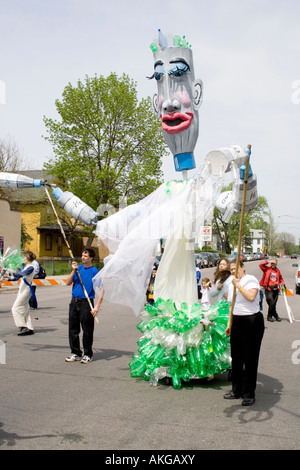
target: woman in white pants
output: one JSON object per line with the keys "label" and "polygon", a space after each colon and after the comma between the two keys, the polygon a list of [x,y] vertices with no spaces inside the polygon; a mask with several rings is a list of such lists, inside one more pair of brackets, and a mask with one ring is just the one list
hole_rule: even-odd
{"label": "woman in white pants", "polygon": [[29,300],[31,296],[31,291],[30,287],[34,276],[34,266],[32,262],[34,259],[34,254],[30,251],[26,251],[24,254],[24,259],[25,265],[20,272],[14,274],[15,279],[21,279],[21,281],[17,297],[12,307],[12,312],[14,320],[16,325],[20,330],[18,335],[29,335],[34,334],[34,329],[31,321],[29,305]]}

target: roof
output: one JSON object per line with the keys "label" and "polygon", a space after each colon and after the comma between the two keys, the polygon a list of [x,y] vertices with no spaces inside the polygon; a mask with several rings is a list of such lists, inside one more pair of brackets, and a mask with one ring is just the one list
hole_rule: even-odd
{"label": "roof", "polygon": [[[59,232],[60,234],[61,230],[59,224],[53,224],[49,225],[43,225],[39,227],[37,227],[37,230],[41,232],[52,232],[56,233]],[[65,232],[76,232],[76,234],[84,235],[88,236],[92,234],[88,231],[84,230],[84,228],[79,226],[76,226],[72,231],[70,228],[67,224],[62,224],[62,227]]]}
{"label": "roof", "polygon": [[250,229],[251,237],[254,238],[266,238],[266,234],[264,230],[260,229]]}
{"label": "roof", "polygon": [[[9,200],[10,203],[34,204],[41,203],[49,203],[47,196],[43,187],[39,188],[30,188],[22,189],[0,188],[0,196],[1,198]],[[51,183],[54,183],[55,179],[52,175],[47,174],[44,170],[30,170],[26,171],[15,171],[10,173],[20,174],[35,179],[42,179]]]}

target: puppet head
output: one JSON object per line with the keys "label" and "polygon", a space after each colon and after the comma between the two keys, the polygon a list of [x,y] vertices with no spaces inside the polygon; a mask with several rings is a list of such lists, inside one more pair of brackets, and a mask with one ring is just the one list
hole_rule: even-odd
{"label": "puppet head", "polygon": [[203,82],[199,79],[194,79],[194,69],[192,52],[191,48],[184,38],[177,36],[169,36],[167,40],[159,29],[159,34],[158,41],[151,44],[151,48],[154,56],[154,73],[150,78],[155,78],[157,82],[158,91],[153,98],[153,107],[156,116],[161,119],[164,136],[165,140],[171,151],[174,157],[174,162],[176,171],[180,171],[195,168],[195,162],[193,152],[197,141],[199,128],[198,110],[202,102]]}

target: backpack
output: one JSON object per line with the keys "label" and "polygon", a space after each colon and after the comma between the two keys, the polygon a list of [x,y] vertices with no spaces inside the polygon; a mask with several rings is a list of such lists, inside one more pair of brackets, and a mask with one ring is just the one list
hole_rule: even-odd
{"label": "backpack", "polygon": [[46,277],[46,272],[42,265],[40,263],[39,268],[38,279],[45,279]]}

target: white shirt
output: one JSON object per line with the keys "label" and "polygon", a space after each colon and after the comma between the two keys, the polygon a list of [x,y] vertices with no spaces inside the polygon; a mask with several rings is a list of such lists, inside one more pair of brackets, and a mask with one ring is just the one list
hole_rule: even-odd
{"label": "white shirt", "polygon": [[[259,283],[255,276],[247,274],[240,279],[239,282],[242,287],[247,290],[253,289],[253,288],[257,289],[257,293],[255,298],[253,302],[248,300],[240,293],[238,289],[236,289],[236,298],[233,313],[235,315],[250,315],[256,313],[260,311],[259,304],[260,297],[259,293],[260,287]],[[229,287],[228,297],[228,301],[232,301],[234,287],[232,283]]]}
{"label": "white shirt", "polygon": [[200,301],[203,308],[209,308],[210,306],[210,295],[209,297],[210,288],[203,288],[202,286],[202,297]]}
{"label": "white shirt", "polygon": [[223,287],[220,289],[218,289],[218,285],[221,283],[220,280],[217,280],[215,284],[213,284],[210,294],[211,297],[217,297],[216,301],[218,301],[226,299],[227,298],[223,295],[228,293],[229,287],[231,285],[232,281],[232,276],[229,276],[223,283]]}
{"label": "white shirt", "polygon": [[39,264],[35,259],[34,261],[33,259],[32,264],[34,267],[34,278],[38,277],[39,273]]}

